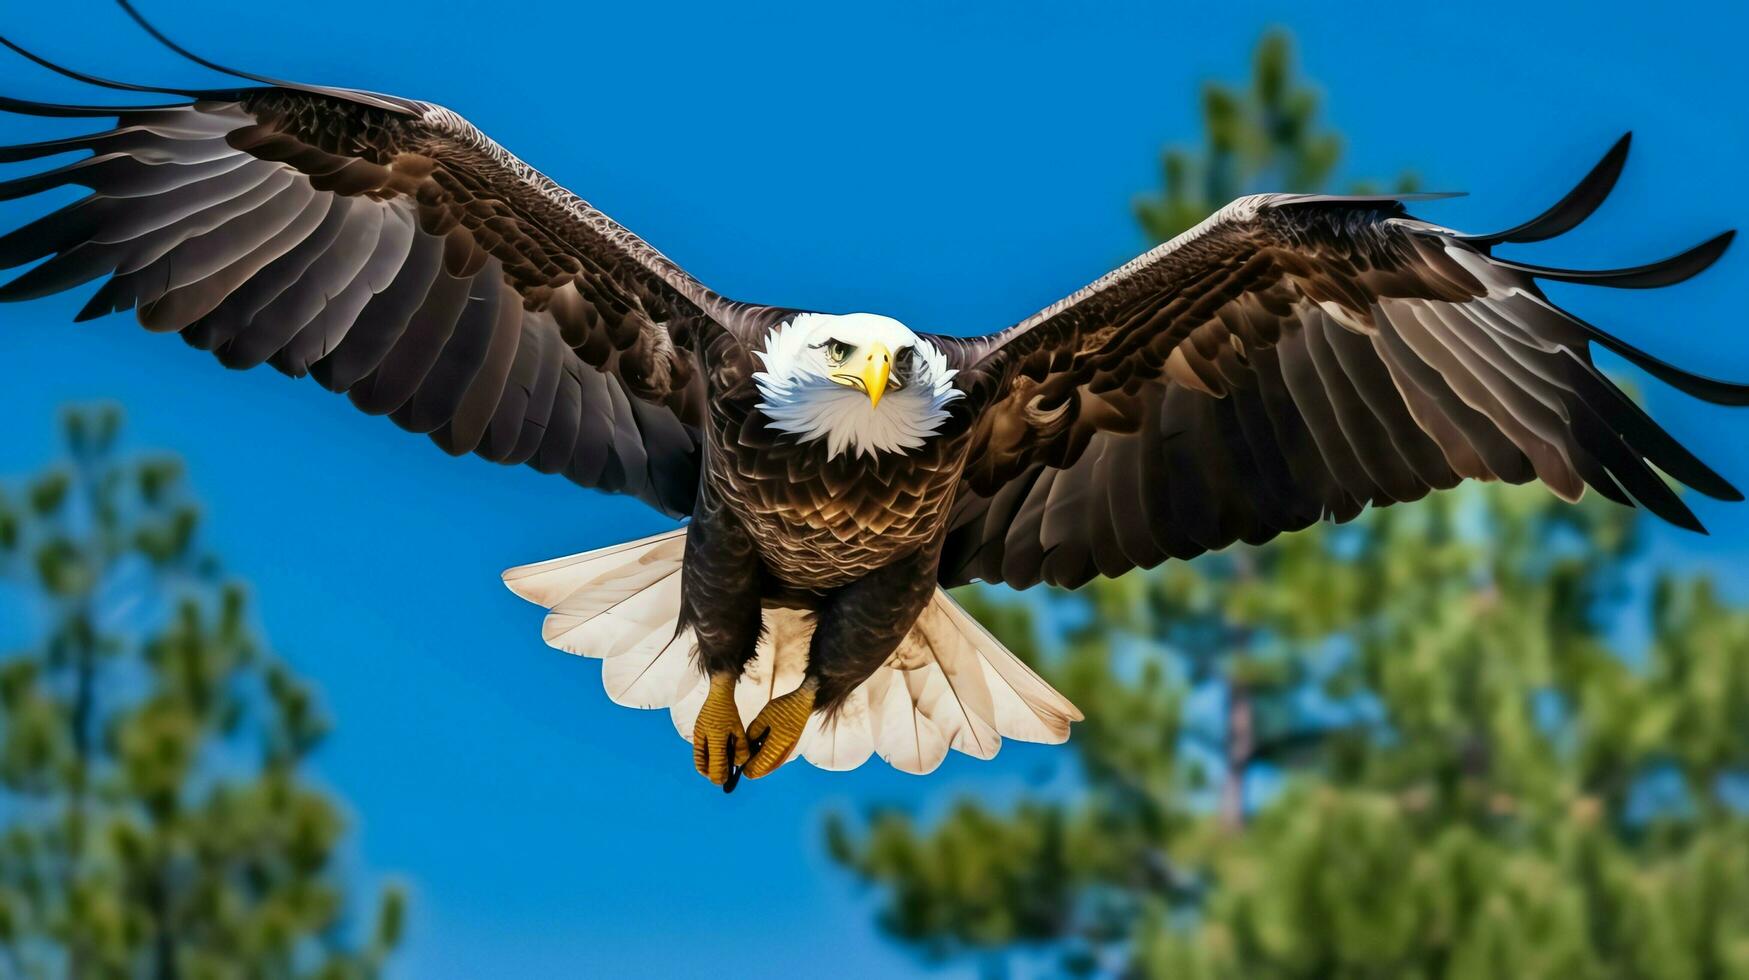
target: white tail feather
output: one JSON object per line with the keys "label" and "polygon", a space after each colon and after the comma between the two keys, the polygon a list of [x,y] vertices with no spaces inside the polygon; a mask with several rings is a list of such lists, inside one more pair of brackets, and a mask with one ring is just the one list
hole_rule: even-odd
{"label": "white tail feather", "polygon": [[870,735],[876,752],[895,769],[914,774],[927,774],[939,766],[946,756],[950,744],[933,721],[919,709],[905,677],[906,672],[883,665],[863,684],[870,701],[869,721]]}
{"label": "white tail feather", "polygon": [[664,533],[601,549],[510,569],[502,575],[506,585],[520,597],[547,608],[553,607],[612,565],[637,560],[646,553],[658,553],[666,555],[672,550],[676,559],[684,549],[684,529]]}
{"label": "white tail feather", "polygon": [[820,713],[811,715],[799,746],[802,755],[810,763],[819,768],[835,771],[855,769],[864,763],[874,751],[875,747],[869,723],[868,686],[866,682],[848,697],[838,712],[830,716]]}
{"label": "white tail feather", "polygon": [[[993,758],[1004,737],[1046,743],[1064,742],[1081,713],[970,616],[944,591],[939,589],[897,651],[833,713],[812,715],[795,754],[826,770],[854,769],[875,753],[901,771],[922,774],[938,768],[950,747],[978,758]],[[605,549],[510,569],[503,578],[515,594],[549,609],[542,638],[558,649],[603,660],[603,684],[615,703],[642,708],[669,708],[676,731],[688,741],[709,686],[696,659],[692,633],[678,629],[684,528]],[[764,634],[735,691],[742,719],[750,721],[769,700],[797,688],[803,677],[813,625],[811,612],[767,607]]]}

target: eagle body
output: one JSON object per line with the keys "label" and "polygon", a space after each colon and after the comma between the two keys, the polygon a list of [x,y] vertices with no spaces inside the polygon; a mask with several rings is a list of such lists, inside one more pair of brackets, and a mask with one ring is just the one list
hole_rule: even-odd
{"label": "eagle body", "polygon": [[[823,345],[838,343],[853,352],[873,343],[869,330],[903,349],[928,344],[896,321],[870,314],[835,316],[809,312],[778,326],[753,351],[768,370],[749,375],[707,370],[713,384],[701,466],[701,491],[689,525],[677,628],[697,634],[699,663],[706,674],[741,673],[758,652],[765,616],[748,616],[747,610],[800,610],[810,626],[802,670],[820,710],[833,714],[901,646],[935,592],[940,551],[970,436],[966,418],[941,408],[963,399],[939,350],[905,365],[884,410],[904,425],[888,430],[864,408],[866,391],[844,392],[820,370],[810,375],[801,363]],[[824,422],[799,437],[772,424],[783,418]],[[787,409],[819,399],[843,403],[815,414]],[[788,331],[806,331],[809,338],[784,337]]]}
{"label": "eagle body", "polygon": [[1625,137],[1565,196],[1540,215],[1500,233],[1467,234],[1410,215],[1413,197],[1254,194],[1011,327],[975,337],[931,335],[875,314],[830,314],[730,300],[442,106],[393,96],[280,81],[196,60],[248,84],[203,90],[145,88],[60,67],[0,38],[16,52],[86,85],[178,96],[159,105],[52,104],[0,95],[0,112],[100,122],[89,132],[0,149],[0,163],[66,159],[0,182],[0,201],[78,185],[89,194],[0,237],[0,268],[27,267],[0,289],[0,301],[22,301],[98,282],[78,319],[125,311],[238,369],[263,365],[318,384],[454,453],[530,467],[592,489],[633,495],[684,524],[667,533],[506,571],[510,588],[548,609],[542,638],[557,648],[600,659],[604,689],[618,704],[667,709],[701,773],[728,787],[799,757],[826,769],[851,769],[874,755],[911,773],[932,771],[951,749],[988,759],[1006,738],[1060,743],[1081,713],[960,608],[945,590],[972,582],[1069,587],[1405,502],[1468,480],[1542,483],[1569,501],[1590,490],[1696,531],[1701,527],[1672,484],[1730,501],[1742,494],[1661,428],[1592,361],[1598,345],[1680,391],[1716,404],[1749,405],[1749,388],[1684,371],[1555,305],[1541,282],[1647,289],[1680,283],[1720,258],[1730,232],[1662,261],[1611,270],[1566,270],[1499,253],[1560,236],[1587,218],[1613,189],[1629,148]]}

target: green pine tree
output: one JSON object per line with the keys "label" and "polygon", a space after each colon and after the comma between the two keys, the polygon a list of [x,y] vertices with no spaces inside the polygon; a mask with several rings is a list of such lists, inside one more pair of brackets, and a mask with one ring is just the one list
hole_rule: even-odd
{"label": "green pine tree", "polygon": [[[1663,573],[1648,584],[1638,515],[1603,501],[1567,506],[1539,488],[1473,487],[1363,517],[1060,594],[971,590],[979,615],[1086,711],[1071,741],[1076,787],[999,810],[964,801],[937,822],[885,810],[827,825],[832,854],[880,895],[882,927],[929,957],[973,956],[993,975],[1020,961],[1069,973],[1182,978],[1749,978],[1749,612],[1726,605],[1706,578]],[[1317,126],[1315,100],[1293,77],[1286,40],[1273,34],[1259,46],[1254,84],[1246,94],[1213,85],[1205,94],[1206,149],[1167,154],[1165,192],[1137,206],[1142,225],[1156,238],[1175,234],[1233,195],[1261,189],[1317,190],[1331,176],[1340,142]]]}
{"label": "green pine tree", "polygon": [[[1310,192],[1324,189],[1340,160],[1343,139],[1320,122],[1321,100],[1316,89],[1298,79],[1290,36],[1278,29],[1265,34],[1254,51],[1250,84],[1243,89],[1218,82],[1206,82],[1200,94],[1204,145],[1195,150],[1175,146],[1163,151],[1161,162],[1162,190],[1136,200],[1133,210],[1143,231],[1155,241],[1166,241],[1195,225],[1218,208],[1244,194],[1268,191]],[[1413,191],[1418,181],[1406,173],[1395,182],[1398,191]],[[1364,181],[1352,186],[1353,193],[1373,192],[1377,187]]]}
{"label": "green pine tree", "polygon": [[173,456],[124,454],[118,447],[120,412],[101,409],[69,412],[64,428],[68,459],[0,498],[0,621],[27,625],[28,647],[0,660],[0,975],[21,977],[351,978],[376,976],[399,939],[404,911],[400,891],[386,889],[370,923],[352,922],[335,855],[346,823],[337,803],[307,781],[301,770],[327,729],[311,690],[269,654],[250,624],[242,584],[225,578],[198,542],[199,514]]}

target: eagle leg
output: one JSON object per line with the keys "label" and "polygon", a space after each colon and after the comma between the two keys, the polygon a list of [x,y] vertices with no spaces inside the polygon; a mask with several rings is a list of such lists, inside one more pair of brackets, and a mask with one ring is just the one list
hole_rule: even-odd
{"label": "eagle leg", "polygon": [[736,704],[735,691],[742,672],[755,655],[762,626],[760,594],[761,570],[754,541],[706,483],[700,492],[692,523],[688,526],[682,571],[680,625],[691,629],[697,640],[698,665],[710,677],[707,693],[693,728],[695,768],[712,782],[731,792],[739,778],[738,767],[746,763],[752,751]]}
{"label": "eagle leg", "polygon": [[731,780],[738,776],[736,768],[747,763],[751,754],[746,730],[741,722],[734,695],[737,677],[727,671],[712,674],[706,699],[695,722],[693,737],[695,767],[700,773],[727,791],[733,788]]}
{"label": "eagle leg", "polygon": [[798,745],[814,707],[818,682],[810,676],[795,690],[768,702],[746,728],[756,747],[750,759],[743,767],[743,774],[750,778],[759,778],[773,772],[786,761]]}

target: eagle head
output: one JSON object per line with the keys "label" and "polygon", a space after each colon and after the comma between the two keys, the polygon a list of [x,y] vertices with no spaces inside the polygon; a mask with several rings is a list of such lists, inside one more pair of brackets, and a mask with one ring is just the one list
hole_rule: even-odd
{"label": "eagle head", "polygon": [[796,436],[802,441],[826,439],[829,459],[845,453],[903,452],[921,447],[950,416],[945,406],[964,394],[950,384],[955,374],[939,349],[893,318],[867,313],[839,315],[801,313],[771,331],[759,356],[765,368],[753,376],[761,397],[759,406],[773,428]]}

